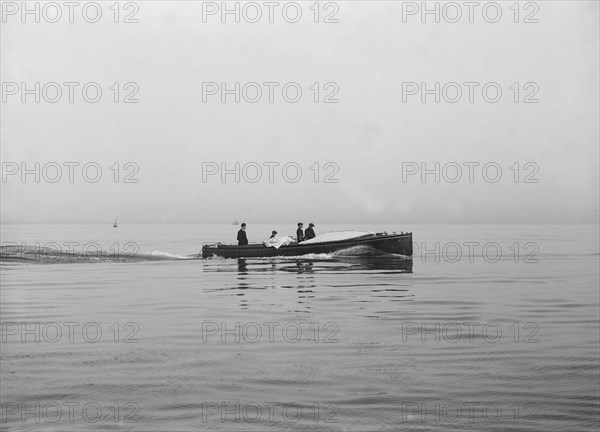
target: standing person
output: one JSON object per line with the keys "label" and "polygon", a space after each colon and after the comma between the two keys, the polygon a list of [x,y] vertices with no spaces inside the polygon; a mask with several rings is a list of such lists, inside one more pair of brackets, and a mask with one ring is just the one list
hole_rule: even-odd
{"label": "standing person", "polygon": [[297,224],[298,226],[297,233],[296,231],[297,237],[297,242],[299,243],[304,240],[303,224],[302,222],[301,222]]}
{"label": "standing person", "polygon": [[241,228],[238,232],[237,235],[238,245],[248,245],[248,241],[247,236],[245,231],[246,229],[246,225],[247,224],[243,223],[241,224]]}
{"label": "standing person", "polygon": [[309,227],[306,229],[305,234],[305,239],[308,240],[314,238],[316,235],[313,229],[314,225],[315,226],[313,223],[309,223]]}

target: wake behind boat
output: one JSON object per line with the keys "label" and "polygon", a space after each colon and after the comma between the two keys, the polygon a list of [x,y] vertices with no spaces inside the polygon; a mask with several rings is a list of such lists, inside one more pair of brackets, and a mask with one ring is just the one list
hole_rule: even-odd
{"label": "wake behind boat", "polygon": [[391,234],[385,233],[376,233],[356,231],[348,232],[332,232],[298,243],[269,246],[264,244],[230,245],[219,243],[204,245],[202,249],[202,258],[208,258],[214,256],[226,258],[243,258],[289,256],[299,256],[309,254],[325,254],[343,251],[343,250],[364,247],[363,251],[368,251],[376,253],[390,253],[412,257],[412,233]]}

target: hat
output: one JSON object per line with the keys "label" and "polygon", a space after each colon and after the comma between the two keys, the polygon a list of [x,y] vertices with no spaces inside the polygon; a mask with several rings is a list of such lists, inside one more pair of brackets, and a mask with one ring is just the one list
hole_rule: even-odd
{"label": "hat", "polygon": [[309,228],[312,227],[316,226],[312,223],[309,223]]}
{"label": "hat", "polygon": [[277,234],[277,231],[273,230],[272,233],[273,234]]}

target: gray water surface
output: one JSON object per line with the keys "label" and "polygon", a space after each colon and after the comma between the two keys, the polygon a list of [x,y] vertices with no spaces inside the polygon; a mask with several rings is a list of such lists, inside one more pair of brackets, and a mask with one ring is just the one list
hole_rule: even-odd
{"label": "gray water surface", "polygon": [[[3,250],[0,311],[2,319],[1,370],[2,430],[260,431],[264,430],[317,431],[475,430],[520,431],[599,430],[599,259],[597,226],[459,226],[317,227],[318,233],[332,229],[411,230],[416,247],[413,261],[392,257],[321,256],[292,259],[204,260],[195,258],[203,242],[234,240],[236,227],[203,225],[124,225],[115,230],[106,226],[8,225],[2,227]],[[44,246],[51,242],[76,242],[71,254],[41,253],[6,256],[9,243]],[[250,226],[249,240],[256,241],[273,226]],[[91,241],[100,245],[105,255],[80,252]],[[127,243],[136,246],[124,254],[109,254]]]}

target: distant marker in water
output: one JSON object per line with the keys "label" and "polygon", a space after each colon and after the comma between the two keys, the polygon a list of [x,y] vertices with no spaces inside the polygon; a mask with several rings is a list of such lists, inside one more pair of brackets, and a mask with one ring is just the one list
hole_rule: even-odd
{"label": "distant marker in water", "polygon": [[113,227],[114,228],[118,227],[117,220],[115,219]]}

